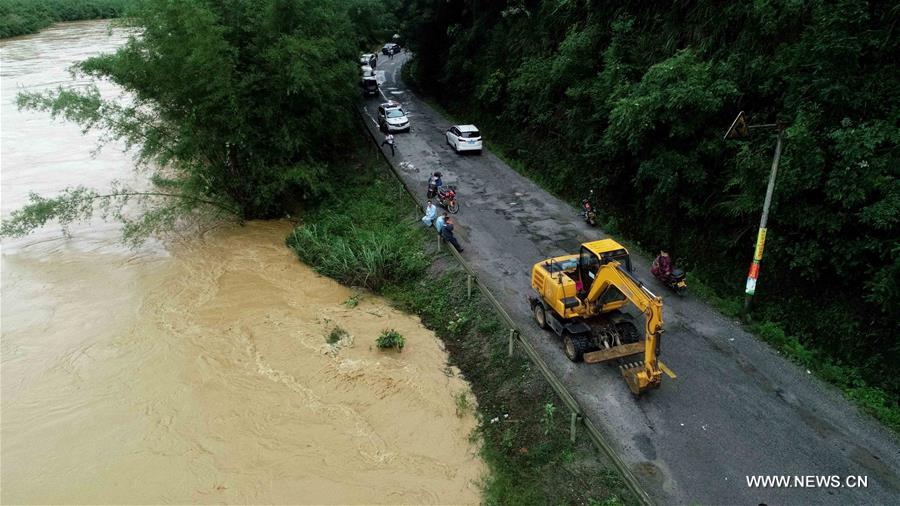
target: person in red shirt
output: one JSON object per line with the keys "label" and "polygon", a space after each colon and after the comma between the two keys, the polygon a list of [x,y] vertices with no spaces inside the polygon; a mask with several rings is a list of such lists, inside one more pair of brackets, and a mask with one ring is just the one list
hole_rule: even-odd
{"label": "person in red shirt", "polygon": [[665,251],[661,249],[659,256],[657,256],[652,265],[651,269],[651,273],[656,277],[663,280],[668,280],[671,275],[672,269],[672,263],[669,254]]}

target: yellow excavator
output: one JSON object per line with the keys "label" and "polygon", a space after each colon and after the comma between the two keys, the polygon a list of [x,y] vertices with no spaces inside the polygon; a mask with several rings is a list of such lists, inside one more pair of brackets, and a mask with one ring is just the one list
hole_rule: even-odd
{"label": "yellow excavator", "polygon": [[[662,299],[651,292],[633,275],[629,254],[623,246],[610,238],[582,244],[579,254],[551,258],[535,264],[532,269],[532,286],[538,296],[529,298],[535,321],[543,329],[549,328],[563,338],[565,355],[574,362],[596,363],[619,360],[621,372],[633,394],[638,395],[651,388],[659,388],[661,381],[661,371],[657,360],[662,332]],[[644,331],[642,336],[629,314],[621,310],[630,301],[644,316]]]}

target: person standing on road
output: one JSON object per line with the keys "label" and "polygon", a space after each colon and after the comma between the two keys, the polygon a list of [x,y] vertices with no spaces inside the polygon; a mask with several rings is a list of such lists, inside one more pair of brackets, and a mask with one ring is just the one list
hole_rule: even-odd
{"label": "person standing on road", "polygon": [[395,155],[394,136],[390,133],[388,132],[385,136],[384,140],[381,144],[381,148],[382,147],[386,144],[390,145],[392,156],[393,158]]}
{"label": "person standing on road", "polygon": [[422,221],[426,227],[430,227],[435,219],[437,214],[437,208],[432,204],[431,200],[428,200],[426,206],[425,210],[425,214],[422,219]]}
{"label": "person standing on road", "polygon": [[448,216],[445,220],[445,224],[441,230],[441,235],[444,240],[453,245],[456,250],[460,253],[464,251],[455,237],[453,232],[454,228],[454,220]]}

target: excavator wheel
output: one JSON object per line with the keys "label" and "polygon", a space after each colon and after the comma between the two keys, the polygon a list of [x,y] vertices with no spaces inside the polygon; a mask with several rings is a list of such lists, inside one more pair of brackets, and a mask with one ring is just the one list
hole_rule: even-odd
{"label": "excavator wheel", "polygon": [[635,325],[630,322],[627,321],[623,322],[616,323],[616,329],[618,330],[622,344],[629,344],[638,342],[640,339],[640,335]]}
{"label": "excavator wheel", "polygon": [[565,355],[573,362],[578,362],[582,361],[584,353],[590,351],[593,346],[590,336],[582,334],[574,334],[565,333],[563,341]]}
{"label": "excavator wheel", "polygon": [[535,302],[533,305],[533,315],[536,322],[538,326],[542,329],[547,329],[548,327],[546,317],[546,313],[543,304],[539,302]]}

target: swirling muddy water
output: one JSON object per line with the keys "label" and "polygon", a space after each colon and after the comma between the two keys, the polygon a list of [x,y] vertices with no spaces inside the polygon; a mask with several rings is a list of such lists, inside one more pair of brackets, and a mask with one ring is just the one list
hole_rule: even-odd
{"label": "swirling muddy water", "polygon": [[[478,484],[484,469],[470,436],[476,422],[470,412],[458,412],[454,396],[471,394],[434,335],[416,319],[392,309],[378,297],[364,295],[354,309],[342,304],[354,293],[300,264],[283,244],[291,225],[285,222],[259,222],[165,242],[150,242],[134,251],[119,245],[118,226],[100,223],[73,227],[69,239],[52,227],[28,237],[2,242],[2,333],[0,355],[0,502],[15,503],[478,503]],[[47,114],[15,110],[15,92],[71,84],[66,66],[124,43],[124,36],[101,21],[60,24],[33,36],[0,41],[2,92],[0,162],[3,215],[25,203],[29,190],[48,195],[78,183],[102,189],[116,179],[133,182],[133,165],[116,144],[91,157],[97,137],[81,135],[78,126],[52,121]],[[408,338],[403,353],[378,351],[372,343],[384,328],[395,328]],[[350,334],[333,347],[324,338],[337,325]],[[115,95],[115,88],[104,83],[103,95]]]}

